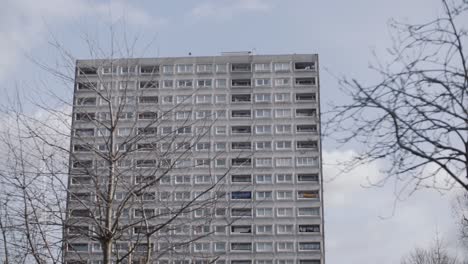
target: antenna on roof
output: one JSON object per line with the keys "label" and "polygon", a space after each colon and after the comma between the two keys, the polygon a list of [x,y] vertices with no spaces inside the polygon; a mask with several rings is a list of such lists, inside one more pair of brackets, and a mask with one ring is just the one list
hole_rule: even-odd
{"label": "antenna on roof", "polygon": [[190,52],[187,54],[190,56],[193,54]]}

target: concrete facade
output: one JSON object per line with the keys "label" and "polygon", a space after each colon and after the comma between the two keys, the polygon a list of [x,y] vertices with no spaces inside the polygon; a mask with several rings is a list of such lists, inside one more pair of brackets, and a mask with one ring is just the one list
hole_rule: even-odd
{"label": "concrete facade", "polygon": [[[115,87],[121,87],[123,83],[133,87],[123,95],[133,97],[127,112],[133,112],[134,121],[131,126],[136,127],[145,122],[138,117],[145,111],[169,112],[178,104],[174,112],[158,125],[158,134],[162,134],[165,127],[174,129],[186,124],[188,119],[193,120],[189,134],[206,133],[194,146],[188,159],[192,169],[170,175],[166,184],[159,186],[156,192],[174,192],[181,190],[192,192],[202,191],[204,182],[202,175],[210,175],[211,181],[228,170],[225,178],[219,184],[228,194],[217,203],[217,208],[226,210],[222,219],[215,216],[209,224],[210,235],[193,243],[187,250],[187,262],[177,261],[170,256],[162,256],[153,263],[172,264],[204,263],[196,260],[199,254],[216,256],[216,264],[324,264],[324,239],[321,158],[318,55],[310,54],[269,55],[231,54],[225,56],[127,59],[113,61],[114,69],[105,69],[106,60],[77,60],[77,68],[92,67],[97,70],[96,74],[76,74],[75,103],[82,98],[92,98],[96,92],[79,88],[80,83],[91,82],[98,86],[111,74]],[[85,131],[94,127],[90,122],[76,121],[78,112],[96,113],[103,112],[99,99],[85,106],[78,102],[74,108],[73,130]],[[98,263],[99,251],[95,249],[91,240],[81,239],[82,254],[88,263]],[[238,217],[236,208],[250,208],[250,215]],[[197,120],[210,119],[209,131],[205,131]],[[72,139],[72,150],[79,150],[78,140]],[[149,85],[158,85],[153,89],[141,89],[144,82]],[[131,72],[131,77],[117,77],[127,72],[127,66]],[[98,142],[97,136],[94,132],[88,142]],[[76,152],[73,156],[84,157],[90,154]],[[80,207],[69,201],[69,210]],[[71,263],[75,253],[65,254]],[[145,69],[154,69],[150,75],[145,73]],[[69,187],[71,191],[78,187],[71,183]],[[202,159],[210,159],[209,163],[205,166]],[[174,178],[183,174],[187,179]],[[161,246],[156,242],[155,251]],[[140,158],[135,156],[133,164]]]}

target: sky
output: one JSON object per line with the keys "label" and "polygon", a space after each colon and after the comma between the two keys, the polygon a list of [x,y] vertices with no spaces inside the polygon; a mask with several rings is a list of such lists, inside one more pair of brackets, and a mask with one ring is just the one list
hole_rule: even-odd
{"label": "sky", "polygon": [[[130,41],[138,36],[135,56],[154,57],[186,56],[190,51],[194,56],[215,55],[225,51],[252,51],[256,54],[318,53],[320,60],[320,77],[322,109],[326,111],[332,102],[339,103],[348,100],[339,90],[335,76],[346,76],[370,83],[377,78],[368,67],[374,60],[373,53],[383,60],[387,58],[386,49],[392,45],[387,23],[392,19],[414,23],[423,22],[441,13],[441,2],[436,0],[395,0],[391,1],[359,0],[350,1],[340,0],[177,0],[167,1],[159,0],[135,1],[113,0],[100,1],[82,0],[2,0],[0,12],[0,89],[3,94],[3,100],[18,87],[26,92],[39,81],[49,78],[30,58],[54,64],[57,54],[51,44],[57,41],[78,59],[85,59],[90,57],[84,38],[95,39],[104,50],[109,46],[109,26],[113,27],[119,38],[125,30]],[[401,201],[396,201],[395,186],[391,183],[381,187],[368,188],[368,178],[379,177],[382,164],[376,163],[363,166],[349,173],[341,174],[336,163],[355,154],[359,146],[346,146],[338,148],[335,142],[325,139],[323,144],[325,189],[324,188],[326,253],[327,264],[353,263],[368,264],[383,264],[398,263],[401,257],[416,246],[426,247],[438,233],[454,251],[459,250],[456,225],[452,210],[454,195],[430,190],[421,190]]]}

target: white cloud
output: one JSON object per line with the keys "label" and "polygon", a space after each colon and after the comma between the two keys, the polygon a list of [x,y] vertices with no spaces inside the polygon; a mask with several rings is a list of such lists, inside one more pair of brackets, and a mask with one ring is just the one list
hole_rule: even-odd
{"label": "white cloud", "polygon": [[268,11],[272,8],[271,3],[267,2],[263,0],[239,0],[237,1],[208,1],[204,2],[197,6],[192,9],[191,14],[194,17],[199,19],[202,18],[207,18],[207,17],[219,19],[228,19],[240,13],[249,12],[264,12]]}
{"label": "white cloud", "polygon": [[442,195],[438,192],[430,189],[421,190],[408,197],[403,201],[396,201],[394,186],[390,183],[382,187],[362,188],[368,185],[368,178],[375,179],[381,177],[380,172],[382,165],[378,163],[364,165],[348,173],[339,174],[340,168],[336,164],[341,161],[348,160],[356,153],[352,151],[334,151],[332,152],[324,152],[324,171],[325,185],[324,189],[326,241],[327,263],[331,264],[346,263],[358,263],[367,264],[378,263],[382,264],[399,263],[401,257],[406,254],[416,246],[424,247],[430,244],[437,231],[448,242],[450,247],[456,250],[459,246],[456,236],[457,232],[455,220],[452,214],[450,205],[453,199],[454,192],[449,195]]}
{"label": "white cloud", "polygon": [[47,31],[46,24],[53,25],[61,25],[66,24],[83,17],[90,18],[97,18],[111,23],[115,23],[122,20],[128,25],[137,26],[145,26],[158,27],[165,23],[164,19],[154,17],[145,10],[132,5],[131,3],[123,0],[114,0],[107,2],[95,2],[83,0],[76,0],[72,1],[64,0],[44,0],[40,1],[32,0],[17,0],[4,2],[0,11],[0,57],[0,82],[8,75],[18,62],[22,55],[22,53],[26,53],[42,42],[41,35]]}

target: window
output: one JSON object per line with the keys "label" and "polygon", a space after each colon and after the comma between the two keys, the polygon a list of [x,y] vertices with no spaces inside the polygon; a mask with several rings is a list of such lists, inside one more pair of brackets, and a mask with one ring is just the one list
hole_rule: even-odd
{"label": "window", "polygon": [[227,72],[227,65],[225,64],[217,64],[216,67],[216,72],[220,72],[223,73]]}
{"label": "window", "polygon": [[298,250],[301,251],[307,251],[320,250],[320,242],[298,242]]}
{"label": "window", "polygon": [[120,84],[119,89],[122,90],[131,90],[136,88],[136,82],[134,81],[121,81]]}
{"label": "window", "polygon": [[286,134],[291,133],[291,125],[276,125],[276,133],[279,134]]}
{"label": "window", "polygon": [[183,184],[190,184],[191,182],[191,176],[189,175],[175,175],[174,178],[174,183],[178,185]]}
{"label": "window", "polygon": [[255,101],[258,102],[271,102],[271,94],[255,94]]}
{"label": "window", "polygon": [[260,87],[271,86],[271,80],[269,79],[264,78],[260,79],[256,79],[255,82],[255,86]]}
{"label": "window", "polygon": [[188,134],[192,133],[192,127],[181,127],[177,128],[177,134]]}
{"label": "window", "polygon": [[290,252],[294,251],[294,243],[292,242],[277,242],[277,250],[283,252]]}
{"label": "window", "polygon": [[313,77],[309,77],[311,78],[295,78],[295,85],[300,86],[307,86],[316,85],[316,79]]}
{"label": "window", "polygon": [[299,182],[318,182],[318,174],[309,174],[305,173],[307,174],[297,174],[297,178]]}
{"label": "window", "polygon": [[[277,264],[294,264],[294,260],[292,259],[279,259],[278,261],[277,259]],[[319,264],[321,263],[317,263],[315,264]]]}
{"label": "window", "polygon": [[[292,144],[291,141],[277,141],[276,144],[276,149],[279,150],[285,150],[290,149],[292,148]],[[277,161],[279,160],[281,159],[277,159]],[[290,157],[289,159],[291,159]]]}
{"label": "window", "polygon": [[231,250],[234,251],[251,251],[252,249],[252,244],[249,242],[231,242]]}
{"label": "window", "polygon": [[251,181],[251,175],[249,174],[233,174],[235,175],[231,175],[231,182],[234,183],[250,183]]}
{"label": "window", "polygon": [[157,104],[158,102],[158,96],[141,96],[137,99],[139,99],[139,103],[142,104]]}
{"label": "window", "polygon": [[196,98],[196,103],[199,104],[211,104],[212,100],[212,96],[210,95],[197,95]]}
{"label": "window", "polygon": [[86,145],[77,144],[73,146],[73,151],[76,152],[90,152],[93,147],[94,146]]}
{"label": "window", "polygon": [[256,244],[256,248],[257,252],[269,252],[273,250],[273,243],[271,242],[257,242]]}
{"label": "window", "polygon": [[172,104],[173,102],[173,96],[171,95],[167,96],[163,96],[162,99],[162,103],[165,104]]}
{"label": "window", "polygon": [[157,81],[140,81],[139,84],[139,88],[142,89],[155,89],[159,88],[159,82]]}
{"label": "window", "polygon": [[257,225],[256,228],[256,233],[259,234],[272,234],[273,230],[273,226],[271,225]]}
{"label": "window", "polygon": [[278,87],[282,87],[289,86],[290,84],[290,78],[279,78],[275,79],[275,86]]}
{"label": "window", "polygon": [[289,71],[290,69],[289,62],[279,62],[274,64],[274,70],[277,71]]}
{"label": "window", "polygon": [[209,73],[213,71],[213,65],[211,64],[201,64],[197,65],[197,72],[202,73]]}
{"label": "window", "polygon": [[208,242],[196,242],[194,245],[194,251],[197,252],[206,252],[210,250],[210,243]]}
{"label": "window", "polygon": [[210,149],[210,143],[208,142],[200,142],[196,144],[196,150],[199,151],[209,151]]}
{"label": "window", "polygon": [[278,224],[277,227],[277,233],[280,234],[288,234],[293,233],[293,225],[289,224]]}
{"label": "window", "polygon": [[271,184],[272,182],[272,175],[266,174],[259,174],[261,175],[256,175],[256,183],[259,184]]}
{"label": "window", "polygon": [[297,208],[298,216],[319,216],[320,214],[319,208],[317,207],[305,207],[303,208]]}
{"label": "window", "polygon": [[191,64],[181,64],[177,65],[177,72],[180,73],[192,73],[193,71],[193,65]]}
{"label": "window", "polygon": [[292,158],[288,157],[286,158],[276,158],[276,167],[291,167],[292,165]]}
{"label": "window", "polygon": [[279,94],[275,94],[275,101],[278,102],[290,102],[291,98],[290,99],[290,94],[288,93],[277,93]]}
{"label": "window", "polygon": [[319,233],[320,231],[320,225],[299,225],[298,228],[298,232],[301,233]]}
{"label": "window", "polygon": [[212,80],[210,79],[199,79],[201,80],[197,80],[197,87],[202,88],[211,88],[212,86]]}
{"label": "window", "polygon": [[232,225],[231,228],[231,233],[234,234],[248,234],[252,233],[252,229],[251,225]]}
{"label": "window", "polygon": [[224,242],[215,242],[214,245],[214,251],[217,252],[225,252],[226,250],[226,243]]}
{"label": "window", "polygon": [[176,103],[179,104],[186,104],[191,103],[191,96],[189,95],[180,95],[176,96]]}
{"label": "window", "polygon": [[298,264],[320,264],[321,262],[320,260],[316,259],[302,259],[300,260],[299,260]]}
{"label": "window", "polygon": [[134,118],[134,113],[132,112],[121,112],[118,114],[118,118],[121,120],[130,120]]}
{"label": "window", "polygon": [[95,113],[76,113],[75,116],[75,120],[80,121],[91,121],[95,119]]}
{"label": "window", "polygon": [[248,208],[232,208],[231,211],[231,216],[234,217],[245,217],[252,216],[252,209]]}
{"label": "window", "polygon": [[234,72],[250,72],[251,70],[251,64],[245,63],[232,63],[231,66],[231,71]]}
{"label": "window", "polygon": [[235,88],[238,87],[250,87],[251,85],[251,79],[232,79],[231,82],[231,86]]}
{"label": "window", "polygon": [[255,71],[261,71],[263,72],[270,71],[271,68],[269,63],[259,63],[254,65]]}
{"label": "window", "polygon": [[173,131],[172,127],[162,127],[161,132],[161,134],[165,135],[167,134],[171,134]]}
{"label": "window", "polygon": [[155,209],[151,209],[147,208],[145,209],[134,209],[134,217],[139,218],[143,218],[143,217],[147,218],[152,217],[155,215]]}
{"label": "window", "polygon": [[196,111],[195,115],[196,119],[211,119],[212,115],[211,110],[203,110],[201,111]]}
{"label": "window", "polygon": [[233,94],[231,97],[231,102],[238,103],[251,102],[251,95],[249,94]]}
{"label": "window", "polygon": [[256,167],[271,167],[272,165],[272,158],[256,158]]}
{"label": "window", "polygon": [[256,194],[256,199],[259,200],[271,200],[272,198],[272,191],[257,191]]}
{"label": "window", "polygon": [[193,86],[193,80],[178,80],[177,83],[177,87],[180,88],[192,88]]}
{"label": "window", "polygon": [[298,166],[317,166],[318,164],[318,158],[316,157],[297,157],[296,164]]}
{"label": "window", "polygon": [[226,95],[216,95],[215,98],[215,102],[218,103],[225,103],[227,102],[226,97]]}
{"label": "window", "polygon": [[225,111],[227,110],[215,110],[215,118],[218,119],[226,119],[227,112]]}
{"label": "window", "polygon": [[174,84],[174,81],[172,80],[163,80],[163,88],[173,88]]}
{"label": "window", "polygon": [[136,66],[122,66],[121,69],[121,73],[125,75],[126,74],[135,74],[136,72]]}
{"label": "window", "polygon": [[269,141],[261,141],[259,142],[255,142],[256,150],[271,150],[271,142]]}
{"label": "window", "polygon": [[210,167],[210,159],[196,159],[195,162],[195,167]]}
{"label": "window", "polygon": [[224,142],[216,142],[215,145],[215,150],[218,151],[225,151],[226,149],[226,143]]}
{"label": "window", "polygon": [[216,88],[226,88],[227,86],[227,80],[225,79],[217,79],[216,82]]}
{"label": "window", "polygon": [[225,135],[227,132],[226,126],[217,126],[216,125],[215,130],[216,135]]}
{"label": "window", "polygon": [[291,207],[287,208],[277,208],[277,216],[280,217],[293,217],[293,208],[289,208]]}
{"label": "window", "polygon": [[256,134],[271,134],[271,126],[269,125],[258,125],[254,128],[256,128]]}
{"label": "window", "polygon": [[292,174],[282,173],[276,175],[276,179],[277,183],[291,183],[292,181]]}
{"label": "window", "polygon": [[87,252],[89,251],[89,247],[87,243],[72,243],[68,244],[68,251],[71,252]]}
{"label": "window", "polygon": [[277,191],[277,199],[280,200],[291,200],[293,197],[293,195],[292,191]]}
{"label": "window", "polygon": [[218,225],[214,227],[215,229],[215,233],[220,234],[225,234],[226,232],[226,226],[220,226]]}
{"label": "window", "polygon": [[257,118],[271,118],[271,109],[257,109],[256,111],[255,109],[255,114]]}
{"label": "window", "polygon": [[273,209],[271,208],[257,208],[256,211],[256,216],[259,217],[271,217],[273,214]]}
{"label": "window", "polygon": [[179,111],[177,112],[176,113],[176,119],[179,120],[187,120],[191,118],[191,111]]}
{"label": "window", "polygon": [[231,117],[236,118],[250,118],[251,116],[251,110],[231,110]]}
{"label": "window", "polygon": [[315,62],[296,62],[294,65],[295,72],[296,71],[315,71]]}

